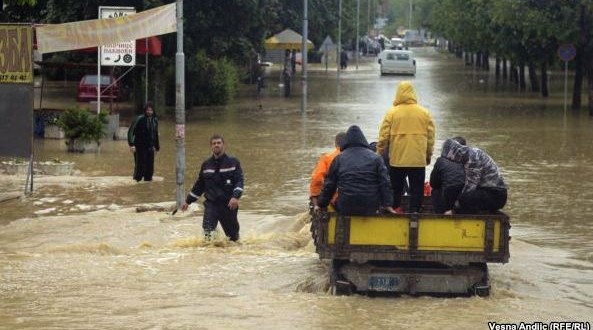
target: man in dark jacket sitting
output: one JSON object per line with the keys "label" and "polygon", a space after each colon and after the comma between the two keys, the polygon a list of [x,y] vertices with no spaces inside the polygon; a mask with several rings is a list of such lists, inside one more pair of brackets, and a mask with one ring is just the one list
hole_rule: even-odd
{"label": "man in dark jacket sitting", "polygon": [[395,213],[392,207],[393,197],[388,171],[381,157],[372,151],[361,129],[353,124],[347,131],[345,140],[341,148],[341,152],[333,161],[324,182],[324,186],[318,200],[318,207],[314,208],[318,212],[320,208],[326,208],[329,204],[336,189],[339,191],[335,206],[338,213],[345,215],[369,215],[376,214],[381,207],[391,213]]}
{"label": "man in dark jacket sitting", "polygon": [[[459,194],[463,188],[465,183],[465,174],[463,164],[447,159],[445,154],[446,148],[443,147],[441,156],[437,159],[430,176],[430,183],[432,190],[431,198],[435,214],[436,213],[441,214],[448,210],[452,210]],[[455,137],[454,140],[465,146],[467,141],[462,137]]]}

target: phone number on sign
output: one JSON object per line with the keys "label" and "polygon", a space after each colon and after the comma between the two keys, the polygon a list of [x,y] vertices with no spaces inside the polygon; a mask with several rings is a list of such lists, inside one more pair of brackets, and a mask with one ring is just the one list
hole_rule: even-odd
{"label": "phone number on sign", "polygon": [[26,81],[30,80],[30,79],[29,75],[25,74],[0,74],[0,82],[7,82],[22,81]]}

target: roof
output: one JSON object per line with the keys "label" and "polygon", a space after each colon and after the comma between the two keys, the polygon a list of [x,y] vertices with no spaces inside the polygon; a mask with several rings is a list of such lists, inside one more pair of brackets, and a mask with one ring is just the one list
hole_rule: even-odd
{"label": "roof", "polygon": [[[294,31],[290,29],[285,29],[285,30],[269,38],[265,42],[265,49],[293,49],[300,50],[302,46],[302,36]],[[313,43],[309,40],[307,40],[307,49],[313,49]]]}

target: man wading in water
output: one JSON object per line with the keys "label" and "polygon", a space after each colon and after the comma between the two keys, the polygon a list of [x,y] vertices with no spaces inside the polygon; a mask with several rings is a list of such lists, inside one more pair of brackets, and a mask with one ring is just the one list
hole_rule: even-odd
{"label": "man wading in water", "polygon": [[202,163],[198,178],[181,208],[182,211],[186,211],[190,203],[196,202],[203,193],[205,197],[203,221],[202,225],[206,239],[210,239],[212,233],[216,228],[219,221],[227,237],[232,241],[237,241],[239,238],[239,223],[237,217],[239,205],[239,200],[243,192],[243,174],[239,160],[226,154],[224,150],[224,140],[221,135],[215,134],[210,138],[210,144],[213,155]]}

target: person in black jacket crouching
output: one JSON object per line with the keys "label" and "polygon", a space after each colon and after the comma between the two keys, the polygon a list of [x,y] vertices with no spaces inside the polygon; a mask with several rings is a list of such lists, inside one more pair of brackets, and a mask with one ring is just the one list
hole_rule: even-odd
{"label": "person in black jacket crouching", "polygon": [[242,168],[238,159],[226,154],[224,148],[224,140],[221,135],[215,134],[210,139],[210,144],[213,155],[202,163],[197,180],[188,195],[184,204],[182,205],[181,210],[185,211],[191,203],[196,202],[203,193],[205,198],[204,207],[203,221],[202,225],[206,239],[210,239],[212,232],[216,230],[219,221],[226,236],[232,241],[237,241],[239,238],[239,223],[237,218],[239,205],[239,199],[242,197],[244,181]]}
{"label": "person in black jacket crouching", "polygon": [[[459,194],[462,190],[465,184],[465,172],[463,164],[447,159],[445,154],[442,154],[436,161],[430,176],[430,183],[432,190],[431,199],[435,213],[441,214],[448,210],[452,210]],[[454,137],[453,140],[464,146],[466,145],[466,140],[462,137]],[[443,152],[447,151],[444,147]]]}
{"label": "person in black jacket crouching", "polygon": [[341,147],[341,152],[333,161],[324,182],[324,186],[318,200],[318,205],[315,209],[316,213],[328,206],[337,188],[338,194],[335,207],[338,213],[345,215],[374,215],[381,207],[391,213],[395,213],[392,207],[393,197],[388,171],[381,156],[373,152],[362,131],[358,126],[354,125],[348,129],[344,143]]}

